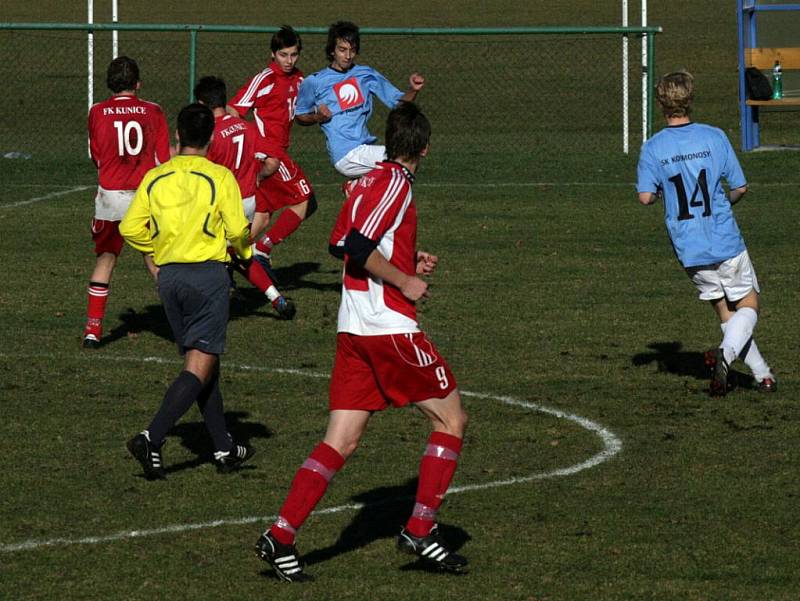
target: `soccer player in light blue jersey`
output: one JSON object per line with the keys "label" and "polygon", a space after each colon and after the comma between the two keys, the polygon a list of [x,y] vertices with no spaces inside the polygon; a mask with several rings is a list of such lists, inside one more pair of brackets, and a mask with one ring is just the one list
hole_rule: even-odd
{"label": "soccer player in light blue jersey", "polygon": [[[761,392],[774,392],[777,387],[775,378],[752,338],[759,311],[759,284],[731,207],[747,192],[746,180],[730,142],[722,130],[689,120],[693,98],[693,77],[688,72],[680,71],[664,75],[657,85],[657,99],[668,125],[643,145],[638,165],[637,189],[640,203],[650,206],[659,198],[663,199],[666,228],[676,256],[698,290],[700,299],[710,301],[720,320],[723,338],[718,348],[706,353],[706,364],[713,368],[710,392],[714,397],[727,394],[729,366],[740,356],[751,370]],[[721,180],[726,180],[730,191],[726,192]]]}
{"label": "soccer player in light blue jersey", "polygon": [[302,125],[320,124],[327,140],[327,148],[332,162],[337,171],[348,178],[357,178],[371,171],[379,161],[385,160],[385,146],[375,144],[377,138],[368,131],[368,122],[373,110],[373,95],[389,108],[393,108],[403,101],[413,101],[426,82],[418,72],[410,76],[408,90],[404,93],[391,84],[387,78],[371,67],[354,63],[360,49],[359,29],[353,22],[339,21],[329,27],[326,54],[330,62],[329,66],[307,77],[300,86],[295,113],[295,120]]}

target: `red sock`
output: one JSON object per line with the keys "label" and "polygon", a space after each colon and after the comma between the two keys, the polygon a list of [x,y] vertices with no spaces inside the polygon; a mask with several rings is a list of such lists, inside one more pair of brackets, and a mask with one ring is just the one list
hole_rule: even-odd
{"label": "red sock", "polygon": [[87,323],[85,328],[84,335],[92,334],[100,338],[102,331],[102,322],[104,317],[109,291],[109,283],[96,282],[90,281],[88,289]]}
{"label": "red sock", "polygon": [[258,261],[252,260],[245,264],[236,259],[235,252],[231,247],[228,251],[234,259],[232,263],[235,270],[240,273],[255,287],[264,294],[268,288],[274,285],[274,283]]}
{"label": "red sock", "polygon": [[293,211],[288,208],[283,210],[278,218],[265,235],[271,242],[272,246],[279,244],[296,230],[297,230],[303,220]]}
{"label": "red sock", "polygon": [[314,449],[298,471],[295,476],[286,499],[280,510],[278,518],[269,531],[277,541],[283,544],[293,544],[297,528],[301,526],[323,496],[331,479],[342,467],[345,461],[338,451],[321,441]]}
{"label": "red sock", "polygon": [[436,513],[451,482],[462,446],[462,439],[445,433],[433,432],[429,437],[426,449],[421,460],[416,501],[412,515],[406,525],[406,529],[414,536],[420,537],[427,536],[436,521]]}

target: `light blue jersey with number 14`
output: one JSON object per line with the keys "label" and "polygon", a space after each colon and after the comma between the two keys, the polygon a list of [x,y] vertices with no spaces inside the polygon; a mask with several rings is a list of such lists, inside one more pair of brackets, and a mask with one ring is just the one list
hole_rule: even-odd
{"label": "light blue jersey with number 14", "polygon": [[667,127],[659,132],[643,145],[638,166],[637,192],[662,192],[666,227],[677,257],[684,267],[693,267],[718,264],[743,252],[746,248],[722,182],[723,178],[732,190],[746,185],[745,177],[730,142],[721,129],[698,123]]}

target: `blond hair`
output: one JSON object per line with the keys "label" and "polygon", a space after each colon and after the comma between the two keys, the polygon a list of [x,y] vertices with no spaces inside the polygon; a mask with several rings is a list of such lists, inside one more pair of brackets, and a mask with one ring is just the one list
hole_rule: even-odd
{"label": "blond hair", "polygon": [[686,117],[690,114],[694,91],[693,76],[688,72],[684,70],[665,74],[659,81],[656,88],[656,98],[660,106],[665,117],[670,118]]}

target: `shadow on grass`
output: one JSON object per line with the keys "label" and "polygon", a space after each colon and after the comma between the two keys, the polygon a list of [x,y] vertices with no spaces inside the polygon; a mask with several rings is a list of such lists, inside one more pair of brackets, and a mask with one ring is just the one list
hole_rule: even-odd
{"label": "shadow on grass", "polygon": [[[705,363],[704,352],[682,350],[684,345],[678,341],[669,342],[652,342],[646,346],[652,351],[633,355],[632,362],[635,367],[656,363],[658,371],[665,372],[681,376],[686,376],[701,380],[706,380],[710,378],[710,369]],[[754,378],[750,375],[731,369],[729,373],[729,383],[731,387],[754,388]]]}
{"label": "shadow on grass", "polygon": [[[215,449],[203,421],[179,423],[172,428],[168,434],[168,439],[172,437],[178,437],[182,446],[197,456],[193,459],[175,464],[169,464],[168,457],[165,455],[167,465],[166,469],[167,473],[173,473],[197,467],[212,460]],[[248,444],[254,439],[268,439],[274,433],[261,423],[245,420],[250,414],[246,412],[228,411],[225,415],[228,430],[235,441]],[[237,471],[256,469],[254,464],[246,463]],[[165,453],[169,453],[168,446]]]}
{"label": "shadow on grass", "polygon": [[[273,272],[277,280],[278,287],[282,292],[300,289],[307,289],[321,291],[330,291],[338,293],[341,289],[341,282],[340,278],[341,272],[340,268],[324,271],[321,268],[321,264],[317,262],[299,262],[283,267],[273,268]],[[333,281],[328,283],[324,283],[317,281],[305,279],[311,274],[323,274],[330,275]]]}
{"label": "shadow on grass", "polygon": [[[332,545],[303,555],[303,559],[308,566],[330,560],[340,555],[354,551],[380,539],[391,539],[394,546],[394,540],[410,516],[415,502],[417,479],[412,477],[403,485],[388,487],[379,487],[352,497],[352,501],[364,504]],[[463,530],[454,526],[440,525],[440,530],[444,538],[453,550],[457,550],[472,538]],[[415,560],[400,569],[407,570],[440,571],[436,568]]]}
{"label": "shadow on grass", "polygon": [[[173,341],[173,335],[162,306],[158,304],[150,304],[139,310],[129,307],[117,317],[122,323],[103,336],[99,344],[101,348],[112,344],[118,340],[147,331],[167,341]],[[255,316],[276,320],[281,319],[270,305],[265,295],[245,281],[241,276],[235,276],[236,288],[231,297],[229,321]],[[338,281],[338,271],[329,271],[330,274],[337,274],[337,281],[332,283],[320,283],[305,279],[309,274],[320,273],[320,263],[312,262],[303,262],[272,270],[282,292],[306,288],[316,290],[338,292],[342,286]]]}

